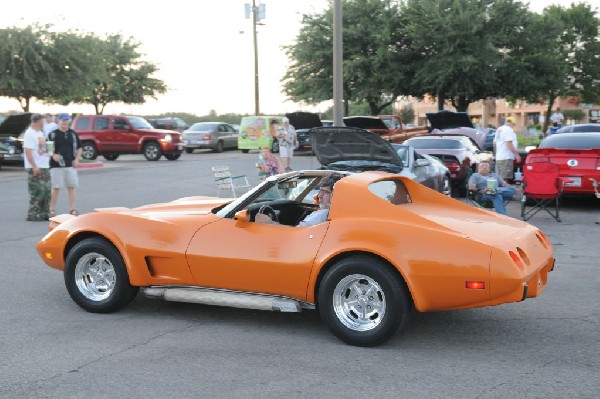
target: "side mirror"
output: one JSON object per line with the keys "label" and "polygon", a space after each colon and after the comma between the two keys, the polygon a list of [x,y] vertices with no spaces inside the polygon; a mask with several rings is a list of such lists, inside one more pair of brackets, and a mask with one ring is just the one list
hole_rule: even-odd
{"label": "side mirror", "polygon": [[236,226],[241,227],[246,226],[249,222],[248,214],[249,216],[249,214],[247,209],[237,211],[234,217],[236,221]]}
{"label": "side mirror", "polygon": [[415,163],[417,167],[422,167],[427,166],[431,163],[426,159],[417,159]]}

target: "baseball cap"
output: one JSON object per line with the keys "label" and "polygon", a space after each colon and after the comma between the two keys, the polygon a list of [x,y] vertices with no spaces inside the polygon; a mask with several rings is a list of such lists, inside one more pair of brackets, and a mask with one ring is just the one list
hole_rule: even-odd
{"label": "baseball cap", "polygon": [[58,120],[71,120],[70,116],[66,113],[62,113],[58,115]]}
{"label": "baseball cap", "polygon": [[43,115],[39,114],[33,114],[31,117],[31,122],[33,122],[33,123],[43,119],[45,119],[45,117]]}
{"label": "baseball cap", "polygon": [[516,123],[516,119],[513,117],[507,117],[505,121],[508,122],[510,122],[514,124]]}

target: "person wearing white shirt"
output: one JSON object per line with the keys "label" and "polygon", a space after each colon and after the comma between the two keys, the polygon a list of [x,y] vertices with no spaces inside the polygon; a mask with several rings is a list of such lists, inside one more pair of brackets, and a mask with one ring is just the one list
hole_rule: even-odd
{"label": "person wearing white shirt", "polygon": [[521,158],[517,150],[518,146],[517,137],[513,129],[516,123],[515,117],[509,117],[505,119],[505,124],[497,130],[494,141],[496,149],[496,174],[505,180],[513,180],[514,162],[521,163]]}
{"label": "person wearing white shirt", "polygon": [[555,112],[551,115],[550,120],[556,127],[561,127],[564,121],[564,116],[561,112],[560,108],[558,107]]}
{"label": "person wearing white shirt", "polygon": [[50,198],[51,196],[51,187],[49,167],[50,157],[46,149],[44,134],[43,130],[44,122],[44,116],[40,114],[33,114],[31,118],[31,124],[24,134],[24,167],[28,174],[28,189],[30,196],[29,206],[27,218],[28,221],[43,221],[48,220]]}
{"label": "person wearing white shirt", "polygon": [[54,117],[50,114],[49,113],[45,114],[45,122],[43,127],[43,131],[46,137],[47,137],[49,133],[57,129],[58,129],[58,124],[54,121]]}

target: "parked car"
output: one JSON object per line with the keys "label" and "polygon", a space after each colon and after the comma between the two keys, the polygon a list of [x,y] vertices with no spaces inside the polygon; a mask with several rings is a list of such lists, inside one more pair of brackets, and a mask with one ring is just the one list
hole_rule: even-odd
{"label": "parked car", "polygon": [[312,143],[310,137],[309,131],[311,128],[324,126],[323,125],[318,114],[307,112],[296,112],[292,113],[287,113],[286,116],[289,120],[289,123],[295,128],[299,146],[297,149],[302,150],[312,149]]}
{"label": "parked car", "polygon": [[148,122],[155,128],[159,129],[174,130],[180,132],[182,132],[190,127],[184,120],[180,119],[182,118],[168,117],[170,118],[148,119]]}
{"label": "parked car", "polygon": [[25,113],[21,113],[9,115],[7,118],[0,117],[0,142],[3,146],[3,152],[5,152],[0,163],[8,165],[16,165],[23,166],[24,162],[23,141],[23,134],[30,124],[31,117],[31,113],[27,112]]}
{"label": "parked car", "polygon": [[461,196],[466,195],[466,184],[469,174],[469,168],[473,171],[475,171],[480,161],[493,161],[493,154],[490,152],[482,152],[475,142],[469,137],[456,134],[457,135],[438,135],[420,136],[408,140],[404,143],[411,146],[420,154],[426,154],[434,156],[441,160],[450,171],[452,179],[452,184]]}
{"label": "parked car", "polygon": [[408,145],[392,144],[375,133],[367,131],[363,129],[346,127],[323,127],[315,128],[310,131],[316,157],[323,167],[329,170],[356,172],[379,170],[397,174],[410,178],[434,190],[447,195],[451,195],[450,184],[450,172],[440,161],[432,157],[416,153],[413,148]]}
{"label": "parked car", "polygon": [[72,127],[79,135],[83,149],[83,158],[90,160],[96,159],[98,155],[103,155],[105,159],[112,161],[117,159],[122,154],[143,154],[148,161],[158,161],[163,154],[167,160],[178,160],[185,147],[181,137],[181,133],[171,130],[154,129],[143,117],[133,116],[79,115],[74,119]]}
{"label": "parked car", "polygon": [[488,132],[485,130],[475,128],[475,126],[466,112],[454,112],[446,110],[442,110],[434,113],[427,113],[426,115],[430,124],[431,134],[444,135],[462,135],[470,137],[481,150],[486,146]]}
{"label": "parked car", "polygon": [[200,122],[194,124],[183,132],[183,140],[186,146],[186,153],[191,153],[196,149],[210,149],[216,152],[221,152],[225,149],[237,149],[237,145],[239,134],[231,125],[221,122]]}
{"label": "parked car", "polygon": [[577,124],[565,126],[557,130],[556,133],[576,133],[595,132],[600,133],[600,124],[596,123],[591,123],[587,124]]}
{"label": "parked car", "polygon": [[[339,339],[351,345],[372,346],[385,342],[398,330],[407,326],[412,308],[424,312],[483,307],[522,301],[539,296],[545,288],[555,260],[551,243],[537,227],[516,219],[476,208],[433,191],[405,177],[378,171],[346,175],[335,184],[327,221],[310,226],[297,226],[299,220],[318,208],[310,194],[331,171],[297,171],[270,177],[239,198],[189,197],[170,202],[131,208],[104,208],[81,216],[60,215],[51,219],[50,230],[35,247],[47,266],[63,271],[67,291],[77,305],[89,312],[106,313],[120,310],[133,300],[140,289],[148,296],[167,300],[286,312],[318,309],[322,320]],[[265,224],[253,222],[258,212],[278,218],[280,224]]]}
{"label": "parked car", "polygon": [[578,194],[591,195],[595,194],[594,181],[600,183],[600,132],[557,134],[544,138],[537,149],[531,150],[527,156],[524,167],[536,162],[551,162],[560,165],[560,176],[567,178],[571,181],[564,184],[563,194],[572,195]]}

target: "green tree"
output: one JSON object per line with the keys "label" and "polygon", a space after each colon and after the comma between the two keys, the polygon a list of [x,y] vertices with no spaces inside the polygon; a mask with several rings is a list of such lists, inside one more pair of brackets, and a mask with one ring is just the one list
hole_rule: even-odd
{"label": "green tree", "polygon": [[536,75],[538,85],[535,91],[530,92],[528,98],[544,99],[547,106],[545,124],[542,131],[547,131],[549,117],[556,98],[570,96],[577,97],[583,102],[600,103],[600,64],[597,59],[600,52],[600,21],[596,15],[596,11],[586,4],[576,4],[566,8],[554,5],[546,8],[540,17],[538,27],[546,26],[546,34],[543,48],[539,48],[540,60]]}
{"label": "green tree", "polygon": [[47,26],[33,25],[25,28],[12,27],[0,30],[0,79],[0,95],[18,100],[21,107],[25,112],[29,112],[31,98],[44,98],[51,88],[53,70],[51,64],[46,56],[47,43],[51,43],[52,39]]}
{"label": "green tree", "polygon": [[88,103],[93,105],[97,114],[102,114],[107,104],[114,102],[122,102],[126,104],[143,104],[147,97],[156,98],[156,94],[164,94],[168,89],[162,80],[151,77],[158,70],[154,64],[141,60],[141,54],[138,50],[140,44],[136,42],[131,38],[125,39],[119,34],[113,34],[104,39],[90,37],[89,47],[96,51],[90,55],[89,62],[95,62],[104,69],[94,75],[92,81],[83,95],[67,96],[62,100],[80,103]]}
{"label": "green tree", "polygon": [[510,0],[408,0],[402,5],[399,21],[404,28],[408,48],[414,61],[410,65],[413,84],[409,94],[419,97],[429,94],[437,95],[441,105],[444,99],[449,99],[454,107],[459,111],[466,111],[470,103],[490,96],[495,97],[503,95],[512,88],[511,82],[517,72],[514,60],[508,56],[512,45],[522,39],[521,33],[529,22],[530,13],[522,2]]}
{"label": "green tree", "polygon": [[[343,4],[343,92],[345,103],[345,114],[348,114],[349,102],[366,102],[369,106],[369,114],[376,115],[393,103],[399,95],[405,93],[409,82],[403,77],[404,64],[404,53],[400,51],[399,44],[403,42],[400,26],[397,21],[398,15],[398,6],[395,0],[345,0]],[[332,26],[333,10],[331,6],[321,14],[304,15],[302,27],[293,45],[284,47],[291,64],[282,80],[285,93],[294,101],[315,104],[332,99],[333,75],[333,50],[332,46],[333,38]]]}

